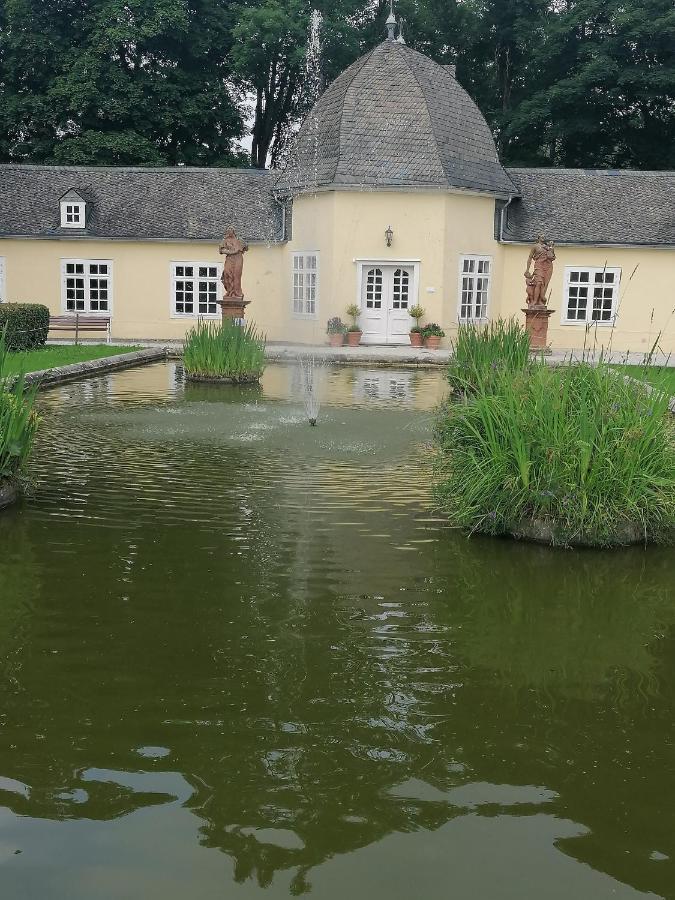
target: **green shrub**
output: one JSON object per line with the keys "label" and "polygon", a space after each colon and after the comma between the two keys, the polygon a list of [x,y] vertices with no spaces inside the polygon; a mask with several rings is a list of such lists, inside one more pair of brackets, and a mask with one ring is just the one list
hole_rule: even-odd
{"label": "green shrub", "polygon": [[236,325],[232,320],[225,320],[221,323],[201,321],[187,333],[183,354],[184,367],[187,374],[207,378],[226,378],[242,382],[258,379],[264,370],[265,340],[253,324]]}
{"label": "green shrub", "polygon": [[529,351],[529,338],[524,328],[515,319],[505,320],[499,319],[484,325],[460,325],[456,338],[452,344],[452,355],[448,371],[448,380],[453,389],[466,393],[478,390],[489,390],[490,384],[504,372],[521,372],[527,368],[530,360]]}
{"label": "green shrub", "polygon": [[38,420],[33,408],[36,394],[36,387],[26,388],[23,373],[12,377],[5,375],[5,364],[7,356],[5,329],[0,332],[0,480],[14,478],[20,474],[31,451],[38,425]]}
{"label": "green shrub", "polygon": [[13,352],[33,349],[45,345],[48,335],[50,314],[48,308],[42,304],[22,303],[1,303],[0,308],[0,331],[6,328],[6,349]]}
{"label": "green shrub", "polygon": [[534,362],[526,372],[501,371],[490,378],[490,388],[447,405],[440,415],[436,431],[438,443],[437,496],[455,525],[490,534],[527,534],[535,528],[548,530],[551,542],[564,544],[583,543],[601,546],[624,543],[637,535],[649,541],[669,537],[675,525],[675,444],[667,390],[648,391],[646,385],[620,377],[609,366],[582,364],[553,368]]}

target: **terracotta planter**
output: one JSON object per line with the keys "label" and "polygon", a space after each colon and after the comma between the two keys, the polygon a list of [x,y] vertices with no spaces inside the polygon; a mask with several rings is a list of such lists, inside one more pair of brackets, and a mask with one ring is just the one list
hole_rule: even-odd
{"label": "terracotta planter", "polygon": [[424,346],[428,349],[438,350],[441,340],[440,336],[435,335],[428,335],[424,340]]}
{"label": "terracotta planter", "polygon": [[409,333],[410,343],[412,347],[423,347],[423,340],[421,332],[411,332]]}
{"label": "terracotta planter", "polygon": [[341,333],[332,333],[328,334],[329,344],[332,347],[342,347],[344,342],[344,334],[340,332]]}
{"label": "terracotta planter", "polygon": [[347,333],[347,340],[348,346],[353,347],[357,347],[360,343],[362,335],[362,331],[351,331]]}

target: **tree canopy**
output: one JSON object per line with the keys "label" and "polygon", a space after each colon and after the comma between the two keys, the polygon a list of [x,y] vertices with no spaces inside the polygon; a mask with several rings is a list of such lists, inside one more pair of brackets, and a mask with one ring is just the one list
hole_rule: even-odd
{"label": "tree canopy", "polygon": [[[70,164],[203,165],[265,165],[279,161],[295,128],[319,92],[353,60],[383,39],[388,0],[0,0],[0,160]],[[494,132],[503,161],[510,164],[591,167],[675,168],[675,8],[670,0],[448,0],[399,0],[396,12],[404,18],[406,42],[442,63],[456,63],[458,80],[476,100]],[[238,142],[250,131],[253,146],[249,157]]]}

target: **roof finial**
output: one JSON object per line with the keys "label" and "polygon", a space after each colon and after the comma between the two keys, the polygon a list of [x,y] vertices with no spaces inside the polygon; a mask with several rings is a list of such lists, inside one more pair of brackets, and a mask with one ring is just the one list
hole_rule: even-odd
{"label": "roof finial", "polygon": [[387,40],[394,41],[395,39],[395,32],[397,24],[396,18],[394,12],[394,0],[390,0],[390,13],[386,21],[387,33]]}
{"label": "roof finial", "polygon": [[397,39],[396,39],[398,43],[402,44],[406,43],[404,38],[403,31],[404,19],[401,17],[399,21],[399,34]]}

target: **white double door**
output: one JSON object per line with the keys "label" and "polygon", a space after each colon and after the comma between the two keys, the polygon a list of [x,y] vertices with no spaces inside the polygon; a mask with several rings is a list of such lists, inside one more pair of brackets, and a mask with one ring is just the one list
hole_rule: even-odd
{"label": "white double door", "polygon": [[362,342],[374,344],[408,344],[410,327],[413,323],[407,310],[414,305],[414,270],[412,266],[393,264],[369,264],[362,267],[361,276],[361,312],[359,323],[363,332]]}

